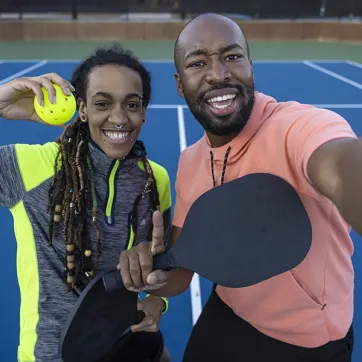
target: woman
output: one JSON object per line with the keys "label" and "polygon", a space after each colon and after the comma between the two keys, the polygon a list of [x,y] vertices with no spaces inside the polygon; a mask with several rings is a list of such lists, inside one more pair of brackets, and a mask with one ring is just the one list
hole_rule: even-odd
{"label": "woman", "polygon": [[[121,251],[141,242],[149,243],[152,236],[153,221],[163,217],[164,229],[169,229],[171,200],[169,176],[163,167],[147,159],[143,142],[137,140],[145,119],[145,112],[151,96],[150,75],[133,54],[118,47],[107,49],[100,49],[80,63],[74,72],[70,83],[55,74],[48,74],[37,77],[16,79],[0,86],[0,117],[13,120],[29,120],[43,123],[35,113],[33,105],[34,94],[42,104],[41,85],[48,90],[50,102],[55,93],[53,83],[59,84],[66,95],[74,90],[80,117],[67,126],[58,140],[41,145],[8,145],[0,148],[0,205],[9,208],[13,215],[18,246],[17,267],[22,301],[20,317],[21,328],[18,361],[61,361],[58,351],[60,332],[77,298],[74,290],[80,274],[90,279],[98,271],[113,269],[117,266]],[[133,353],[127,357],[127,361],[170,361],[169,356],[158,328],[161,315],[167,308],[167,299],[150,296],[140,302],[140,308],[147,315],[142,323],[132,329],[138,332],[134,334],[128,347]]]}

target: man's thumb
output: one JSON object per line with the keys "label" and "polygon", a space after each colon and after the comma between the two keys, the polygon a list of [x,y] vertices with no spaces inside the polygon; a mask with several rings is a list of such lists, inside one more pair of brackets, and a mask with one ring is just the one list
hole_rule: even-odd
{"label": "man's thumb", "polygon": [[160,270],[155,270],[148,275],[147,280],[147,284],[152,285],[160,284],[168,282],[167,281],[167,275],[164,271]]}

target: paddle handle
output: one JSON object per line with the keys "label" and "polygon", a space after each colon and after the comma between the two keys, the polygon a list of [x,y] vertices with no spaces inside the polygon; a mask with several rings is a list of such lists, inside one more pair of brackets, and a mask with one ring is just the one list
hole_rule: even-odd
{"label": "paddle handle", "polygon": [[168,271],[172,269],[180,267],[178,260],[174,253],[172,249],[168,249],[167,251],[161,254],[157,255],[154,256],[153,261],[153,270],[159,269],[161,270]]}

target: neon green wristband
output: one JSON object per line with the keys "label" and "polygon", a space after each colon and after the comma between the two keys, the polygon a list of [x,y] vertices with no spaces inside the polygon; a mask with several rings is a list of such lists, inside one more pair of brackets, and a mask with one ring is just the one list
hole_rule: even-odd
{"label": "neon green wristband", "polygon": [[[162,314],[165,314],[168,310],[169,303],[167,298],[163,297],[159,297],[164,301],[165,305],[165,307],[162,312]],[[148,294],[147,293],[146,298],[150,296],[152,294]]]}

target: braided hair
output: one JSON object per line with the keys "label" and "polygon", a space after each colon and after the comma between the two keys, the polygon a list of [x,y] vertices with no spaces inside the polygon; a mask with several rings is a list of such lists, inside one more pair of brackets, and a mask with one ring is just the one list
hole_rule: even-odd
{"label": "braided hair", "polygon": [[[49,191],[49,200],[48,211],[50,215],[49,231],[50,243],[57,234],[62,223],[62,232],[65,243],[65,281],[68,287],[68,291],[74,288],[80,273],[90,280],[95,273],[101,253],[101,242],[100,231],[97,224],[97,218],[98,206],[96,198],[92,165],[89,155],[88,143],[90,139],[90,133],[89,126],[78,117],[74,122],[67,126],[62,134],[56,141],[59,147],[54,166],[54,176]],[[75,89],[75,98],[86,100],[86,95],[90,72],[95,67],[112,64],[129,67],[139,73],[143,87],[143,103],[147,108],[151,95],[151,80],[150,75],[140,62],[130,51],[118,46],[114,46],[110,48],[100,48],[78,65],[73,74],[71,82]],[[155,179],[146,156],[141,159],[147,176],[145,188],[135,200],[131,215],[131,223],[133,230],[137,230],[137,206],[142,196],[149,191],[153,211],[160,207]],[[87,228],[88,215],[87,210],[91,207],[92,213],[92,226],[96,230],[97,253],[96,264],[92,259],[92,253],[89,241],[89,234]],[[147,237],[152,236],[152,224]]]}

